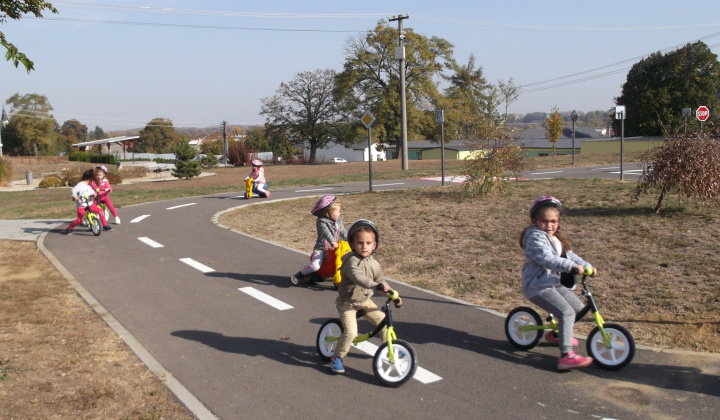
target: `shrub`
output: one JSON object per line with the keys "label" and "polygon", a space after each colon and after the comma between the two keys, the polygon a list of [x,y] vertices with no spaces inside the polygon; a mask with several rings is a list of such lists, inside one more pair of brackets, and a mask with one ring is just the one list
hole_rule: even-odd
{"label": "shrub", "polygon": [[71,178],[74,179],[74,177],[78,177],[78,179],[81,177],[83,170],[79,168],[63,168],[61,171],[63,181],[64,181],[66,185],[73,187],[77,182],[73,184],[70,183]]}
{"label": "shrub", "polygon": [[111,184],[112,185],[118,185],[122,183],[123,179],[123,177],[121,173],[117,171],[109,171],[106,175],[106,177]]}
{"label": "shrub", "polygon": [[641,194],[647,194],[651,191],[659,191],[659,197],[654,210],[659,213],[663,199],[666,194],[672,193],[676,194],[681,205],[688,197],[697,205],[701,203],[720,207],[720,141],[704,134],[666,139],[661,146],[649,150],[642,157],[643,174],[639,180],[632,200],[636,202]]}
{"label": "shrub", "polygon": [[68,178],[67,183],[68,186],[73,187],[79,183],[82,179],[82,175],[81,174],[79,175],[73,175]]}
{"label": "shrub", "polygon": [[211,168],[216,166],[218,162],[216,155],[212,154],[207,154],[200,159],[200,164],[202,168]]}
{"label": "shrub", "polygon": [[42,188],[61,187],[64,186],[64,181],[59,177],[54,175],[50,175],[42,179],[39,184],[39,187]]}
{"label": "shrub", "polygon": [[115,163],[115,155],[99,155],[91,153],[75,151],[69,154],[68,157],[69,161],[73,161],[88,162],[92,163],[114,165]]}
{"label": "shrub", "polygon": [[8,185],[11,179],[12,171],[12,165],[10,159],[5,157],[1,157],[0,160],[0,185]]}

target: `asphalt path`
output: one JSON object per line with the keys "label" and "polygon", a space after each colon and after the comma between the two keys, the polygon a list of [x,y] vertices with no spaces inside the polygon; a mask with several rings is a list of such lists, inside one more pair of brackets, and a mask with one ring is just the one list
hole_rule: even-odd
{"label": "asphalt path", "polygon": [[[185,198],[121,208],[122,224],[96,238],[81,226],[70,236],[61,235],[64,225],[45,235],[44,245],[62,264],[143,347],[213,413],[223,419],[250,418],[307,418],[391,415],[398,418],[625,418],[720,418],[717,360],[685,352],[638,351],[632,363],[620,371],[605,371],[593,365],[580,371],[558,372],[555,368],[558,352],[556,347],[544,342],[531,351],[518,351],[508,343],[503,330],[504,318],[495,313],[390,280],[403,297],[405,305],[393,313],[398,337],[411,343],[417,352],[421,373],[397,390],[380,386],[372,375],[372,357],[354,348],[345,360],[346,374],[335,376],[319,358],[314,345],[321,322],[337,316],[334,304],[336,293],[329,283],[297,287],[290,284],[289,275],[307,263],[309,253],[298,252],[225,229],[212,221],[218,213],[237,206],[267,202],[263,199],[246,200],[238,193]],[[272,190],[272,200],[324,194],[338,194],[368,191],[368,182]],[[619,179],[618,168],[602,167],[525,173],[522,178],[591,177]],[[375,191],[439,185],[438,181],[417,179],[374,182]]]}

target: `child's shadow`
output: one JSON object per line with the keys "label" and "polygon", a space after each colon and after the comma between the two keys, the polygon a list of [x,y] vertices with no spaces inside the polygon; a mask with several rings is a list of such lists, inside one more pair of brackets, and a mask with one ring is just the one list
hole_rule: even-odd
{"label": "child's shadow", "polygon": [[[276,340],[246,337],[230,337],[216,332],[196,330],[182,330],[172,332],[171,335],[177,337],[198,342],[224,352],[242,354],[253,357],[262,356],[283,364],[310,368],[322,373],[333,375],[327,364],[319,357],[316,347],[304,346],[280,339]],[[366,372],[346,368],[346,375],[356,380],[371,383],[375,381],[374,376]]]}
{"label": "child's shadow", "polygon": [[273,286],[281,288],[300,287],[308,288],[312,290],[320,291],[329,290],[334,290],[333,283],[330,281],[326,281],[308,284],[302,282],[297,285],[293,285],[290,280],[290,276],[281,276],[262,274],[232,273],[234,272],[210,272],[205,274],[206,276],[216,278],[226,278],[253,284]]}

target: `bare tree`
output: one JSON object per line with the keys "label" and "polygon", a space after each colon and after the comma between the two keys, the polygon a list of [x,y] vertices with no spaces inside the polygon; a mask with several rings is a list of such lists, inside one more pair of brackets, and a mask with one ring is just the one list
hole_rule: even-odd
{"label": "bare tree", "polygon": [[270,136],[285,136],[297,144],[301,143],[310,150],[310,164],[315,162],[317,149],[325,147],[334,138],[336,131],[343,122],[342,114],[333,98],[335,72],[331,69],[319,70],[311,72],[300,72],[288,83],[282,83],[274,96],[262,99],[261,114],[266,117],[266,133]]}
{"label": "bare tree", "polygon": [[505,109],[504,120],[507,121],[508,113],[507,113],[509,104],[514,102],[518,99],[522,86],[516,86],[512,77],[511,76],[506,83],[501,80],[498,81],[498,88],[505,104]]}

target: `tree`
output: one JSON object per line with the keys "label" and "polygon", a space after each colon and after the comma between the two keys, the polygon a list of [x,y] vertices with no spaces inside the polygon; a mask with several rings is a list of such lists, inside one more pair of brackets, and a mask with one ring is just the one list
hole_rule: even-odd
{"label": "tree", "polygon": [[176,131],[171,120],[162,118],[155,118],[148,123],[143,130],[139,131],[139,137],[134,150],[139,153],[167,153],[172,151],[174,147],[182,138]]}
{"label": "tree", "polygon": [[57,153],[56,138],[57,140],[56,121],[50,113],[53,109],[46,97],[38,94],[29,94],[22,96],[15,94],[5,102],[10,106],[10,118],[7,126],[3,131],[3,146],[6,153],[29,155],[53,155]]}
{"label": "tree", "polygon": [[547,131],[549,140],[552,144],[553,156],[556,156],[556,144],[559,138],[563,131],[563,121],[560,115],[557,107],[553,107],[551,115],[545,120],[545,127]]}
{"label": "tree", "polygon": [[[49,3],[42,0],[28,0],[24,1],[18,0],[3,0],[0,4],[0,24],[5,23],[8,18],[18,20],[24,15],[31,13],[39,18],[43,18],[42,11],[47,10],[56,14],[59,12]],[[21,62],[29,74],[34,68],[34,64],[24,53],[20,52],[16,46],[6,40],[4,33],[0,32],[0,44],[7,49],[5,56],[6,60],[12,62],[16,68]]]}
{"label": "tree", "polygon": [[509,104],[514,102],[518,99],[521,90],[521,86],[515,86],[513,78],[509,78],[507,82],[504,82],[501,80],[498,81],[498,89],[505,105],[505,109],[504,120],[507,121],[508,114],[507,112]]}
{"label": "tree", "polygon": [[223,155],[223,142],[222,138],[206,138],[200,145],[200,151],[204,154]]}
{"label": "tree", "polygon": [[666,139],[661,146],[648,150],[642,157],[643,172],[636,188],[633,200],[637,201],[641,194],[647,194],[651,191],[659,191],[658,201],[654,209],[659,214],[662,202],[666,194],[673,193],[677,195],[680,203],[684,202],[685,198],[691,198],[696,203],[710,204],[720,208],[720,142],[706,133],[704,134]]}
{"label": "tree", "polygon": [[[626,105],[627,111],[624,127],[626,136],[657,136],[667,132],[679,132],[685,123],[681,113],[682,108],[689,107],[695,109],[702,104],[720,112],[720,100],[717,96],[720,85],[720,65],[715,54],[702,42],[698,41],[666,54],[655,53],[633,65],[628,74],[620,96],[615,99],[616,105]],[[699,126],[694,118],[689,121],[690,129]]]}
{"label": "tree", "polygon": [[274,96],[262,99],[260,115],[266,116],[265,132],[272,137],[286,136],[296,144],[303,143],[310,152],[310,163],[315,163],[316,149],[323,148],[334,139],[337,127],[342,124],[342,115],[332,95],[334,84],[335,72],[329,69],[323,70],[317,70],[310,72],[298,72],[290,83],[282,83]]}
{"label": "tree", "polygon": [[89,132],[88,135],[88,140],[99,140],[108,138],[107,132],[106,134],[103,130],[103,129],[98,126],[96,126],[93,131]]}
{"label": "tree", "polygon": [[201,172],[200,163],[194,160],[197,155],[197,151],[190,145],[188,141],[178,141],[173,148],[173,152],[176,154],[175,168],[171,173],[174,177],[187,179],[198,176]]}
{"label": "tree", "polygon": [[[399,66],[398,61],[394,59],[394,51],[398,41],[398,30],[380,21],[374,29],[366,34],[352,37],[346,42],[344,70],[337,75],[335,96],[336,100],[343,102],[344,109],[350,113],[354,113],[353,121],[358,121],[364,111],[370,111],[376,118],[372,131],[380,143],[395,145],[397,155],[400,155],[401,118]],[[422,133],[435,129],[434,113],[426,112],[434,109],[434,104],[442,103],[443,99],[435,82],[444,70],[454,68],[452,44],[442,38],[434,37],[429,38],[416,33],[410,27],[403,30],[405,38],[406,57],[405,61],[407,134],[408,139],[419,138]],[[345,130],[343,136],[356,141],[361,135],[360,124],[354,124]]]}
{"label": "tree", "polygon": [[85,142],[88,138],[88,128],[79,121],[75,119],[71,119],[64,122],[60,129],[60,132],[76,143]]}

